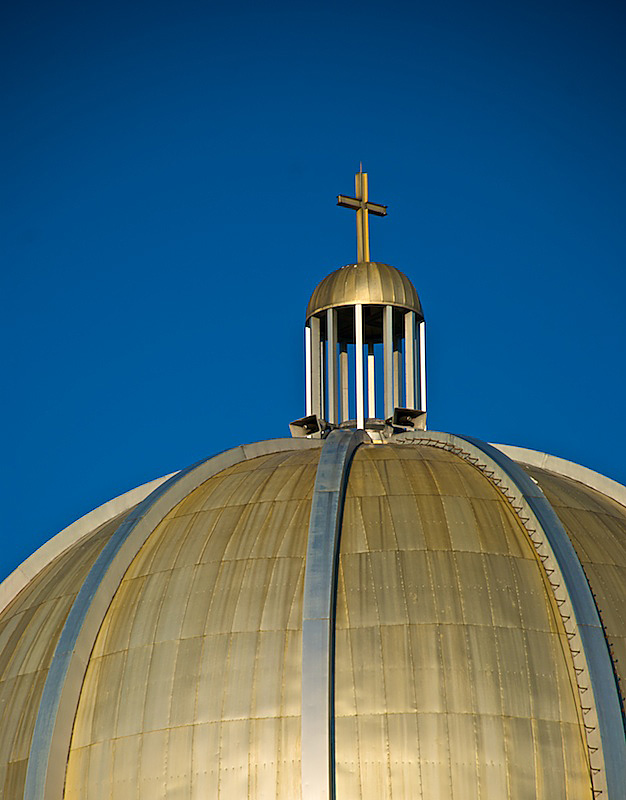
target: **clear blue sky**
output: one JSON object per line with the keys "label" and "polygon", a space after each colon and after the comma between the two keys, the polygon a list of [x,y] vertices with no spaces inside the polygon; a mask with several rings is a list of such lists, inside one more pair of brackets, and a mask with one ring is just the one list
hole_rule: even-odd
{"label": "clear blue sky", "polygon": [[606,2],[290,3],[59,3],[7,4],[0,29],[3,176],[0,219],[3,369],[2,546],[0,577],[66,524],[120,492],[241,442],[288,435],[287,423],[303,413],[303,321],[308,296],[325,273],[355,259],[354,215],[335,206],[336,193],[351,193],[359,159],[369,173],[371,199],[389,205],[389,217],[371,221],[372,258],[394,264],[409,275],[422,298],[429,330],[429,426],[555,453],[626,482],[624,419],[626,135],[626,22],[623,4]]}

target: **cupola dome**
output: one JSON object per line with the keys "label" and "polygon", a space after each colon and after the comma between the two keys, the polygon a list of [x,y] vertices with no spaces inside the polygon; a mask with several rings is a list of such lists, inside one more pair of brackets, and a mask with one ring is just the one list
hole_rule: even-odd
{"label": "cupola dome", "polygon": [[326,276],[315,289],[308,304],[306,315],[308,320],[312,315],[331,308],[359,303],[365,305],[377,304],[397,307],[414,312],[423,320],[422,307],[417,293],[409,278],[394,266],[378,262],[361,262],[343,266]]}

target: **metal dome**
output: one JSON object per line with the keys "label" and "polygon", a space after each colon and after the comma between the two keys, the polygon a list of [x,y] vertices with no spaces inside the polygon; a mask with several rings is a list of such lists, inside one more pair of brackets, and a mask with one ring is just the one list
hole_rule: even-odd
{"label": "metal dome", "polygon": [[[236,800],[524,799],[625,800],[626,748],[623,686],[626,675],[626,488],[589,470],[547,455],[420,427],[425,405],[424,318],[412,283],[393,266],[369,261],[368,214],[384,216],[387,208],[368,201],[367,174],[359,171],[354,196],[337,200],[357,213],[358,262],[335,271],[318,285],[306,310],[307,416],[295,426],[305,436],[241,445],[112,500],[51,539],[0,585],[0,795],[6,800],[154,800],[158,798]],[[376,418],[376,386],[384,396],[385,420]]]}
{"label": "metal dome", "polygon": [[330,308],[354,304],[373,305],[389,305],[416,312],[419,319],[423,319],[422,307],[417,293],[411,281],[398,269],[387,264],[376,262],[362,262],[343,266],[326,276],[318,285],[311,296],[306,313],[307,320],[313,315]]}
{"label": "metal dome", "polygon": [[[392,436],[386,443],[372,444],[364,431],[336,431],[326,440],[275,440],[234,448],[109,506],[52,540],[0,587],[0,791],[6,800],[88,800],[177,796],[295,800],[326,796],[309,783],[327,777],[315,765],[331,737],[337,796],[372,800],[392,796],[416,798],[488,795],[511,800],[546,796],[591,800],[597,791],[619,770],[621,723],[602,733],[600,721],[608,708],[619,719],[610,684],[626,679],[626,635],[623,588],[626,578],[626,489],[583,468],[522,449],[513,453],[523,468],[494,447],[470,439],[431,431]],[[334,578],[324,568],[324,543],[315,537],[326,529],[336,537],[336,612],[322,610]],[[334,691],[333,730],[310,735],[327,711],[329,681]],[[332,630],[336,658],[330,660],[318,634],[326,625]],[[607,655],[610,676],[598,682],[602,648]],[[592,591],[602,620],[595,628],[588,602]]]}

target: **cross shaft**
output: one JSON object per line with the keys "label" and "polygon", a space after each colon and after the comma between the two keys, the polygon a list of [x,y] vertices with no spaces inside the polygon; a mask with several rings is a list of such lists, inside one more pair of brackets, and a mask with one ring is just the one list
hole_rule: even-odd
{"label": "cross shaft", "polygon": [[368,173],[362,173],[362,167],[355,177],[355,198],[342,195],[338,195],[336,204],[356,211],[357,234],[357,262],[370,262],[369,234],[369,213],[379,216],[387,216],[387,206],[370,202],[368,198]]}

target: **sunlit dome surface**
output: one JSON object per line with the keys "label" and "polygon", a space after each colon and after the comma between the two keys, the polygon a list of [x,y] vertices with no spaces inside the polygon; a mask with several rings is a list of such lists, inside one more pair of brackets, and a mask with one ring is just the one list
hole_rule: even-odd
{"label": "sunlit dome surface", "polygon": [[329,308],[359,303],[389,305],[415,311],[420,318],[423,316],[420,300],[412,283],[401,271],[392,266],[377,262],[362,262],[357,264],[349,264],[331,273],[320,282],[314,291],[309,302],[306,313],[307,317]]}
{"label": "sunlit dome surface", "polygon": [[[482,470],[461,455],[423,442],[360,446],[349,469],[340,542],[336,623],[335,702],[337,796],[377,800],[381,797],[544,797],[593,798],[585,723],[566,629],[546,574],[520,514]],[[118,580],[96,631],[71,715],[67,753],[55,767],[64,773],[59,797],[77,799],[178,797],[301,798],[302,614],[309,520],[322,441],[282,440],[280,452],[273,442],[260,443],[244,458],[185,488],[168,512],[154,517]],[[128,524],[132,510],[82,533],[77,541],[49,559],[8,604],[0,616],[1,785],[4,798],[22,798],[36,718],[41,712],[43,687],[68,614],[92,567]],[[626,507],[583,482],[527,465],[564,525],[594,591],[621,681],[626,660],[626,630],[623,588],[626,578]]]}

